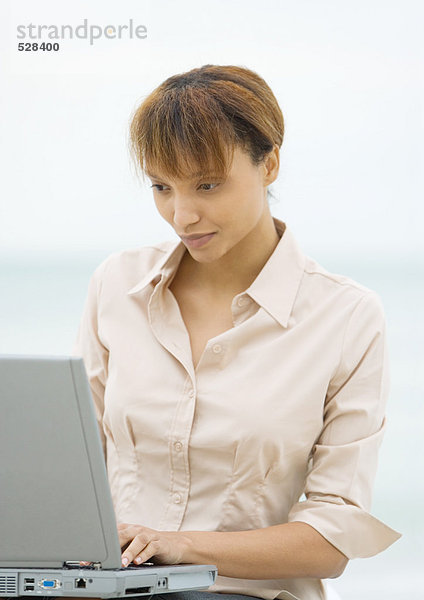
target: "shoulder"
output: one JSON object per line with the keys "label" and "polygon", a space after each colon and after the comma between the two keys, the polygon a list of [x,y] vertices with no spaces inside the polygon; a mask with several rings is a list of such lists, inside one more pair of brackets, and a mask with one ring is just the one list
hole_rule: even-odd
{"label": "shoulder", "polygon": [[325,267],[309,256],[305,256],[305,267],[304,269],[306,276],[310,278],[311,282],[317,285],[321,285],[336,289],[345,289],[353,293],[362,294],[372,291],[367,287],[353,279],[344,275],[328,271]]}
{"label": "shoulder", "polygon": [[290,228],[287,227],[281,239],[281,249],[275,253],[275,260],[272,264],[271,277],[267,277],[267,282],[271,281],[279,296],[283,305],[291,306],[291,320],[293,325],[304,321],[310,323],[315,319],[321,323],[334,321],[340,324],[347,321],[357,306],[368,305],[373,305],[377,312],[381,312],[382,308],[381,300],[376,292],[362,283],[346,275],[331,271],[305,252]]}
{"label": "shoulder", "polygon": [[116,285],[121,284],[129,288],[135,285],[154,268],[162,262],[169,253],[176,245],[176,241],[165,241],[149,246],[143,246],[122,250],[111,254],[98,265],[93,274],[93,277],[103,284],[109,284]]}
{"label": "shoulder", "polygon": [[328,321],[343,329],[349,324],[354,327],[371,325],[380,329],[384,327],[385,313],[382,299],[376,291],[348,276],[332,272],[310,257],[306,255],[303,273],[295,307],[295,313],[299,319],[307,318],[312,315],[319,318],[321,322]]}
{"label": "shoulder", "polygon": [[313,290],[319,296],[321,292],[324,295],[332,294],[336,297],[344,298],[346,301],[359,302],[364,299],[368,299],[372,302],[380,303],[381,301],[377,293],[372,289],[348,276],[328,271],[326,268],[310,257],[306,256],[304,271],[303,284],[309,290]]}

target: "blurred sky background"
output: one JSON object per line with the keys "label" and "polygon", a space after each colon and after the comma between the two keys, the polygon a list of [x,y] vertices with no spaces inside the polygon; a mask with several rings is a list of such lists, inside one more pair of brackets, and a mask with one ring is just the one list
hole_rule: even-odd
{"label": "blurred sky background", "polygon": [[[175,238],[173,231],[156,213],[150,189],[138,180],[128,152],[128,127],[131,114],[141,100],[168,76],[206,64],[234,64],[254,69],[270,84],[281,106],[286,122],[279,180],[272,185],[272,213],[289,224],[303,250],[329,270],[350,276],[380,293],[386,311],[392,367],[392,388],[388,406],[388,429],[382,449],[372,513],[404,534],[402,539],[377,557],[351,562],[342,578],[330,582],[344,600],[423,599],[424,519],[422,512],[424,492],[424,365],[422,308],[424,304],[424,238],[422,231],[424,188],[424,44],[423,39],[424,3],[419,0],[357,0],[353,2],[330,0],[233,0],[156,0],[84,1],[10,0],[0,3],[0,142],[1,164],[0,237],[0,353],[70,354],[92,270],[111,252]],[[147,28],[147,39],[63,40],[59,52],[18,52],[17,25],[81,25],[84,19],[94,25],[144,24]]]}

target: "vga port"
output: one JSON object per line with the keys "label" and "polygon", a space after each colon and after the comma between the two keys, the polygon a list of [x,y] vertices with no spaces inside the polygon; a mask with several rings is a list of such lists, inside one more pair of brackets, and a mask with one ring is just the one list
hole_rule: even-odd
{"label": "vga port", "polygon": [[59,580],[55,579],[43,579],[38,582],[39,587],[40,587],[44,589],[56,589],[61,587],[61,583]]}

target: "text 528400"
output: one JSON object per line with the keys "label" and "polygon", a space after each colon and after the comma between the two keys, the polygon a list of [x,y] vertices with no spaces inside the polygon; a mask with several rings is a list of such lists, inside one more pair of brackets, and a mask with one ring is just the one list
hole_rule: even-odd
{"label": "text 528400", "polygon": [[41,44],[37,43],[32,43],[26,42],[28,43],[18,43],[18,51],[59,51],[59,43],[42,42]]}

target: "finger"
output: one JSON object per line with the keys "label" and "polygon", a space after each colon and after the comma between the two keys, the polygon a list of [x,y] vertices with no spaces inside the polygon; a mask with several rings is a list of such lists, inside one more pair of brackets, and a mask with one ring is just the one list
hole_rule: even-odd
{"label": "finger", "polygon": [[[122,562],[123,566],[127,566],[131,561],[136,564],[140,564],[146,562],[159,552],[160,546],[159,540],[153,540],[148,542],[146,546],[142,550],[135,554],[128,554],[126,550],[122,558]],[[128,563],[124,562],[128,559]]]}
{"label": "finger", "polygon": [[146,537],[146,543],[151,537],[155,532],[154,531],[139,525],[126,524],[122,524],[121,530],[118,530],[118,536],[121,549],[123,550],[127,548],[129,543],[139,535],[140,536],[144,534]]}
{"label": "finger", "polygon": [[126,547],[121,556],[122,564],[125,567],[144,549],[148,542],[148,540],[141,540],[138,536],[133,539],[131,543]]}
{"label": "finger", "polygon": [[138,532],[134,530],[133,526],[127,524],[123,524],[121,528],[119,529],[118,530],[118,536],[121,549],[122,548],[134,539],[137,533]]}
{"label": "finger", "polygon": [[137,556],[146,548],[150,541],[146,534],[140,534],[135,537],[131,543],[124,552],[121,557],[123,566],[127,566]]}

